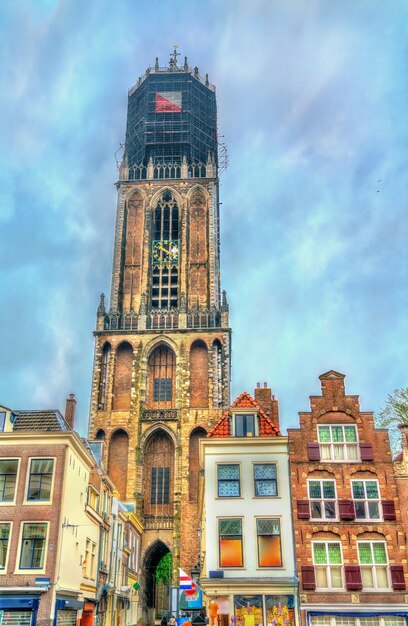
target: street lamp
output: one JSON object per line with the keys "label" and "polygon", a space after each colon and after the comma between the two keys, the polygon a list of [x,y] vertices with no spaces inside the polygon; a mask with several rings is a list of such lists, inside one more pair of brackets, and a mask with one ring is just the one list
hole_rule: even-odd
{"label": "street lamp", "polygon": [[191,570],[191,574],[192,580],[196,583],[198,582],[200,574],[200,569],[198,565],[195,565]]}

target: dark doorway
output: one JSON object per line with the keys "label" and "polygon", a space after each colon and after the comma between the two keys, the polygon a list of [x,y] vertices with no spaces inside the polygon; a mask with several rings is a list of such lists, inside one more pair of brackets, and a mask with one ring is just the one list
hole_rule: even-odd
{"label": "dark doorway", "polygon": [[147,551],[144,560],[144,565],[145,583],[144,587],[145,593],[145,606],[147,613],[147,618],[146,623],[150,625],[154,624],[156,619],[161,618],[162,614],[169,610],[169,587],[160,582],[156,582],[156,573],[157,567],[162,559],[169,551],[166,545],[158,539]]}

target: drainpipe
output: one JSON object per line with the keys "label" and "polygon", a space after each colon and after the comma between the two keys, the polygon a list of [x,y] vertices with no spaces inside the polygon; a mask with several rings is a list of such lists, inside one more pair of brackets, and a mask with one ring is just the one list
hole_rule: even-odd
{"label": "drainpipe", "polygon": [[[117,522],[117,518],[116,521],[116,549],[115,560],[114,581],[114,593],[112,597],[115,598],[115,594],[117,578],[118,553],[119,548],[118,547],[119,529],[119,525]],[[113,610],[112,610],[111,615],[111,626],[114,626],[114,614]],[[112,609],[113,609],[113,599],[112,601]],[[115,606],[116,604],[118,602],[115,602]]]}
{"label": "drainpipe", "polygon": [[[113,550],[114,538],[116,527],[116,515],[113,515],[113,520],[112,535],[110,551],[110,558],[109,569],[108,580],[110,583],[111,579],[112,568],[113,554]],[[110,597],[112,597],[111,606],[111,626],[113,626],[114,610],[113,612],[114,598],[114,594]]]}
{"label": "drainpipe", "polygon": [[301,622],[300,603],[300,580],[298,576],[297,570],[296,551],[295,540],[296,542],[295,531],[295,526],[293,512],[292,486],[291,479],[291,466],[289,452],[289,439],[287,440],[288,458],[288,466],[289,488],[291,509],[292,535],[293,554],[294,562],[294,588],[296,601],[295,624],[299,619],[299,626],[300,626]]}

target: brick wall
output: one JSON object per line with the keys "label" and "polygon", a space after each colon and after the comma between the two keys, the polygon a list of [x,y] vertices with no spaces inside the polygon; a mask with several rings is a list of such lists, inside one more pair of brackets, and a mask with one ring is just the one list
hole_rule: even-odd
{"label": "brick wall", "polygon": [[116,352],[115,368],[114,375],[113,401],[112,403],[114,410],[122,410],[130,408],[131,396],[131,383],[133,356],[132,346],[126,342],[120,344]]}
{"label": "brick wall", "polygon": [[118,429],[112,434],[109,444],[109,475],[120,495],[120,499],[126,500],[127,474],[128,467],[129,439],[128,435],[123,429]]}
{"label": "brick wall", "polygon": [[[302,566],[313,566],[312,541],[334,539],[342,544],[343,565],[359,565],[356,539],[385,540],[388,550],[389,565],[403,565],[406,580],[408,579],[406,537],[401,521],[401,515],[387,432],[383,430],[376,430],[372,413],[361,412],[358,397],[345,394],[344,376],[334,372],[321,376],[322,396],[310,397],[311,412],[300,413],[300,429],[288,429],[294,520],[296,560],[299,574],[302,579]],[[347,521],[339,519],[331,521],[300,519],[305,513],[305,504],[309,497],[307,486],[307,479],[328,479],[335,480],[338,501],[352,501],[351,479],[378,479],[381,500],[390,501],[395,505],[396,521]],[[326,462],[309,460],[308,444],[318,442],[317,427],[321,424],[356,424],[359,442],[372,447],[372,461],[346,462]],[[301,583],[302,603],[313,604],[330,603],[349,604],[380,603],[391,604],[405,601],[403,592],[383,592],[345,591],[327,592],[302,589]]]}
{"label": "brick wall", "polygon": [[[49,445],[40,445],[32,444],[28,446],[5,446],[0,446],[0,458],[20,458],[16,496],[16,504],[8,506],[2,505],[0,509],[0,522],[13,522],[9,543],[9,552],[7,569],[0,577],[0,586],[35,586],[35,579],[38,575],[49,577],[54,584],[58,575],[56,568],[57,547],[59,542],[61,504],[65,466],[66,448],[62,445],[54,445],[51,451]],[[21,541],[22,522],[49,522],[48,538],[45,556],[45,573],[40,574],[34,570],[32,574],[15,574]],[[30,457],[55,458],[52,494],[52,499],[51,503],[25,504]],[[38,615],[38,620],[48,620],[51,613],[53,591],[51,590],[40,596],[40,603]]]}
{"label": "brick wall", "polygon": [[203,408],[208,407],[208,352],[207,347],[204,342],[198,341],[193,343],[190,352],[190,406],[193,408]]}

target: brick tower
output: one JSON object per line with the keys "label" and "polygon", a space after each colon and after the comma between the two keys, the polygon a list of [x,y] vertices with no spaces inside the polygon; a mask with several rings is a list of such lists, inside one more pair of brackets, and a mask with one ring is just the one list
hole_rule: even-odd
{"label": "brick tower", "polygon": [[175,572],[179,564],[188,571],[199,562],[197,501],[199,439],[208,432],[229,405],[230,365],[230,333],[226,293],[220,291],[218,168],[215,88],[185,61],[180,65],[174,52],[167,67],[160,67],[158,60],[129,92],[125,148],[117,185],[118,195],[110,307],[108,311],[102,295],[97,314],[89,435],[94,439],[105,438],[108,444],[108,470],[124,501],[135,502],[144,522],[143,553],[145,572],[145,604],[147,609],[159,608],[156,588],[153,582],[155,567],[166,552],[172,552]]}

